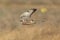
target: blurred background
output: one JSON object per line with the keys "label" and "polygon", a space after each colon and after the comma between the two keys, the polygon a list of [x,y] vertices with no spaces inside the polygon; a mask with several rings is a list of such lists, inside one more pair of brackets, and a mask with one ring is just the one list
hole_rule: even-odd
{"label": "blurred background", "polygon": [[0,0],[0,3],[7,4],[5,3],[16,4],[30,4],[39,5],[42,4],[40,5],[45,4],[47,4],[45,5],[50,4],[56,4],[54,5],[58,4],[56,5],[60,4],[60,0]]}
{"label": "blurred background", "polygon": [[[60,0],[0,0],[0,40],[60,40]],[[36,20],[36,24],[28,25],[24,25],[20,24],[20,19],[19,21],[20,14],[21,14],[27,10],[31,9],[32,8],[36,8],[37,10],[32,16],[33,19]]]}

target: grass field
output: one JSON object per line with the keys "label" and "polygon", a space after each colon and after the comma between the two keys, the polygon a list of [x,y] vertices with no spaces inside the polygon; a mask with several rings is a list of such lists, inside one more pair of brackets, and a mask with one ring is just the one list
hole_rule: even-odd
{"label": "grass field", "polygon": [[[32,1],[28,0],[16,0],[14,3],[14,0],[7,0],[3,1],[5,0],[0,0],[0,40],[60,40],[60,4],[59,6],[60,2],[59,0],[55,1],[57,0],[30,0]],[[28,25],[21,25],[20,22],[19,18],[20,14],[29,9],[31,9],[32,8],[36,8],[37,10],[32,16],[32,18],[36,20],[36,24]],[[40,9],[41,11],[41,8],[44,8],[42,7],[47,8],[47,12],[45,13],[41,13]]]}

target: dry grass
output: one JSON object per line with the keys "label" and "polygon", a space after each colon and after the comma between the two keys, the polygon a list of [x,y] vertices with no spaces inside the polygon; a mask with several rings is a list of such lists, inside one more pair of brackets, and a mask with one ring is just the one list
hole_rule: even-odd
{"label": "dry grass", "polygon": [[[54,4],[48,5],[50,3],[52,3],[48,0],[48,2],[47,5],[37,5],[38,3],[35,5],[31,5],[34,4],[34,0],[31,2],[32,1],[28,2],[30,1],[26,2],[25,6],[24,4],[13,4],[15,3],[11,4],[4,4],[2,0],[2,3],[0,5],[0,40],[60,40],[60,6],[58,5],[52,5]],[[37,8],[38,9],[32,16],[32,18],[36,20],[36,24],[28,25],[21,25],[19,21],[19,18],[20,14],[28,9],[30,9],[31,8]],[[42,7],[46,7],[48,9],[47,13],[43,14],[40,12],[40,10]],[[5,1],[4,0],[4,2],[5,2]],[[28,3],[28,4],[27,5],[27,3]]]}

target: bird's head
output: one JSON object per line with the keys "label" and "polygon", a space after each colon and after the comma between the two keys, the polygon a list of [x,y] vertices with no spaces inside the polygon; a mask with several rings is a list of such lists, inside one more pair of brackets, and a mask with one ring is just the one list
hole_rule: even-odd
{"label": "bird's head", "polygon": [[29,10],[26,12],[33,13],[37,10],[37,9],[34,8]]}

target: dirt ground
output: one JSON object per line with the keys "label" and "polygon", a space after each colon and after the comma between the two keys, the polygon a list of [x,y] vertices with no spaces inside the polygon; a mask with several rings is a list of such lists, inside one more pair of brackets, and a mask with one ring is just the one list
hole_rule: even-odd
{"label": "dirt ground", "polygon": [[[60,40],[60,4],[59,6],[60,2],[59,0],[55,1],[57,0],[53,1],[55,0],[52,0],[52,2],[49,0],[47,0],[43,1],[45,0],[41,1],[37,0],[37,1],[32,0],[30,1],[31,0],[27,1],[28,0],[23,1],[19,1],[17,0],[17,2],[14,2],[14,0],[13,1],[9,1],[5,0],[6,1],[0,1],[0,40]],[[28,25],[24,25],[20,24],[20,22],[19,18],[20,14],[29,9],[31,9],[32,8],[36,8],[37,10],[32,16],[32,18],[36,20],[36,24]],[[40,9],[42,8],[43,7],[47,8],[47,12],[45,13],[41,13]]]}

